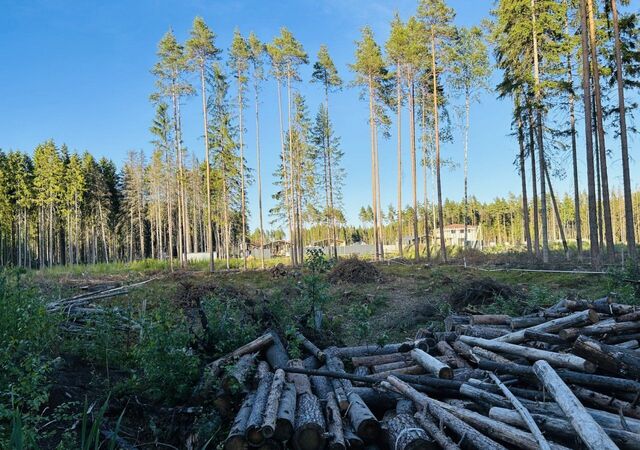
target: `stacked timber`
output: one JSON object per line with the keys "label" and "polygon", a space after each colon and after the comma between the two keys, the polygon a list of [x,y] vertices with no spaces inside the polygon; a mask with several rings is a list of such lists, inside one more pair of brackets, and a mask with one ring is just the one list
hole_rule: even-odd
{"label": "stacked timber", "polygon": [[351,448],[392,449],[545,449],[564,450],[571,448],[640,450],[640,313],[634,306],[616,303],[607,298],[592,302],[567,300],[529,316],[485,315],[452,315],[445,320],[445,332],[420,331],[420,339],[383,345],[321,348],[302,334],[296,335],[305,354],[302,359],[289,360],[281,340],[271,331],[208,366],[218,376],[223,390],[242,385],[233,423],[224,447],[228,449],[246,448],[341,449]]}

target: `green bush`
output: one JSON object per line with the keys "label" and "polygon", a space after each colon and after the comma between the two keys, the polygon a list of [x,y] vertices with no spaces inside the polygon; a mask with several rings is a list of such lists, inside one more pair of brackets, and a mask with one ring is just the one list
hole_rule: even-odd
{"label": "green bush", "polygon": [[223,298],[219,296],[211,296],[203,300],[201,304],[206,316],[208,327],[207,336],[205,336],[206,341],[214,348],[216,354],[225,354],[257,337],[260,327],[237,300]]}
{"label": "green bush", "polygon": [[149,398],[158,401],[178,402],[185,399],[191,392],[193,386],[198,379],[199,369],[199,358],[195,356],[190,348],[191,337],[184,317],[181,312],[164,305],[157,309],[143,321],[142,338],[134,352],[143,376],[139,383]]}
{"label": "green bush", "polygon": [[56,318],[46,312],[45,303],[40,299],[35,290],[26,287],[22,280],[22,272],[5,270],[0,272],[0,368],[0,444],[0,448],[7,448],[12,430],[14,434],[11,438],[15,441],[20,440],[28,449],[35,440],[35,424],[38,419],[41,407],[48,399],[47,385],[50,368],[50,352],[55,341]]}

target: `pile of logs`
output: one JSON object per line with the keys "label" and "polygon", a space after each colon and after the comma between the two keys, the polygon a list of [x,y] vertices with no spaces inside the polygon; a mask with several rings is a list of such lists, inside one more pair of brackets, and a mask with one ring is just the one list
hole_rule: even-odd
{"label": "pile of logs", "polygon": [[357,448],[403,450],[443,448],[449,450],[464,448],[500,450],[509,448],[562,450],[572,448],[640,450],[640,309],[604,298],[593,302],[565,300],[536,314],[520,317],[501,315],[454,315],[445,319],[445,332],[421,331],[419,338],[396,344],[319,348],[300,333],[297,338],[308,356],[290,360],[278,335],[272,331],[207,366],[220,381],[221,390],[240,389],[244,396],[224,446],[228,449],[267,448],[291,448],[304,450]]}

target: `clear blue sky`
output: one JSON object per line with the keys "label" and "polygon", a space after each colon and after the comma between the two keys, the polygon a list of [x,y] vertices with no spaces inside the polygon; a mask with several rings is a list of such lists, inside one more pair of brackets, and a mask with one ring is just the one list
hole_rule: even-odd
{"label": "clear blue sky", "polygon": [[[216,33],[218,46],[227,50],[235,27],[246,35],[252,30],[264,41],[270,40],[286,25],[303,44],[313,62],[320,44],[327,44],[344,80],[353,79],[347,65],[353,60],[354,44],[363,25],[370,25],[381,44],[388,36],[388,24],[397,9],[405,20],[416,8],[416,0],[292,0],[274,1],[171,0],[100,1],[78,0],[0,0],[0,149],[31,151],[39,143],[50,138],[73,149],[111,158],[120,166],[130,149],[151,150],[149,129],[154,109],[147,99],[154,88],[154,78],[149,72],[156,60],[156,44],[171,26],[180,40],[186,39],[194,17],[200,14]],[[494,93],[487,93],[472,109],[470,144],[470,193],[483,201],[520,191],[519,178],[513,166],[517,143],[510,135],[510,102],[496,100]],[[358,208],[370,202],[370,175],[368,109],[355,88],[347,88],[331,97],[332,117],[345,154],[344,166],[348,174],[344,191],[347,216],[351,223],[357,223]],[[274,191],[272,174],[276,166],[279,147],[275,82],[264,84],[262,100],[263,185],[267,210],[272,203],[270,196]],[[380,141],[381,175],[383,205],[395,204],[396,176],[395,139],[393,135],[389,141]],[[445,197],[461,199],[463,188],[461,135],[456,129],[453,143],[444,144],[443,155],[460,163],[459,169],[443,171],[443,189]],[[183,108],[184,139],[187,147],[201,157],[203,149],[199,100],[194,96]],[[461,25],[477,24],[488,16],[492,1],[448,0],[457,13],[456,22]],[[311,66],[302,69],[303,82],[297,86],[306,97],[310,111],[314,114],[322,99],[318,86],[310,83]],[[247,125],[246,150],[249,166],[255,167],[254,132],[252,118]],[[618,145],[612,142],[612,177],[615,187],[620,186]],[[257,224],[256,190],[254,185],[248,192],[253,226]],[[410,200],[410,165],[404,164],[404,199]],[[569,188],[569,180],[557,181],[557,190],[563,192]],[[635,155],[639,140],[633,137],[631,153]],[[408,141],[404,146],[404,160],[408,163]],[[492,84],[500,77],[496,72]]]}

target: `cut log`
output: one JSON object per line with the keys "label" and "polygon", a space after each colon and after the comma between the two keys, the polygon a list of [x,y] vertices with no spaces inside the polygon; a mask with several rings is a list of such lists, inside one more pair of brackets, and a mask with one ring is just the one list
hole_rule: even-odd
{"label": "cut log", "polygon": [[472,315],[470,321],[471,325],[506,325],[510,326],[511,322],[510,316],[501,314],[488,314],[486,315]]}
{"label": "cut log", "polygon": [[265,358],[272,368],[274,370],[281,368],[286,367],[289,360],[287,352],[279,336],[274,330],[269,332],[272,336],[273,340],[271,345],[265,350]]}
{"label": "cut log", "polygon": [[445,341],[441,341],[436,344],[436,347],[443,356],[447,357],[454,367],[459,368],[466,368],[471,367],[465,360],[461,358],[451,346],[450,344]]}
{"label": "cut log", "polygon": [[444,332],[438,332],[434,333],[435,339],[438,341],[445,341],[451,343],[455,341],[458,337],[458,333],[454,331],[446,331]]}
{"label": "cut log", "polygon": [[539,325],[548,321],[545,317],[539,316],[535,316],[531,317],[514,317],[510,319],[510,327],[514,330],[525,328],[533,327],[534,326]]}
{"label": "cut log", "polygon": [[411,351],[411,356],[415,362],[424,368],[427,372],[444,379],[453,379],[453,373],[452,369],[427,353],[419,349],[415,349]]}
{"label": "cut log", "polygon": [[343,430],[345,441],[347,445],[350,450],[363,450],[365,447],[364,442],[355,432],[348,421],[343,418]]}
{"label": "cut log", "polygon": [[632,339],[615,345],[617,347],[631,349],[636,349],[640,346],[640,342],[636,339]]}
{"label": "cut log", "polygon": [[640,375],[640,357],[633,354],[631,350],[620,348],[610,345],[601,343],[591,338],[584,336],[579,336],[574,343],[573,350],[576,354],[581,356],[598,365],[598,367],[609,372],[618,374],[632,378],[638,378]]}
{"label": "cut log", "polygon": [[325,408],[325,417],[327,425],[327,430],[329,435],[328,440],[328,450],[344,450],[346,447],[345,439],[343,431],[343,426],[339,407],[338,406],[334,392],[329,392],[327,396]]}
{"label": "cut log", "polygon": [[620,322],[635,321],[640,321],[640,310],[637,310],[632,312],[616,317],[616,320]]}
{"label": "cut log", "polygon": [[397,401],[395,410],[396,414],[408,414],[412,415],[416,413],[416,409],[414,404],[410,399],[402,398]]}
{"label": "cut log", "polygon": [[461,341],[457,339],[451,343],[452,348],[456,351],[457,354],[464,358],[468,361],[474,364],[478,363],[477,362],[477,357],[473,355],[471,347]]}
{"label": "cut log", "polygon": [[265,438],[261,431],[266,407],[273,379],[273,375],[269,370],[269,366],[267,362],[261,361],[258,367],[257,380],[257,386],[253,407],[247,423],[246,432],[246,438],[250,445],[255,446],[259,446],[264,442]]}
{"label": "cut log", "polygon": [[590,390],[582,387],[574,386],[571,390],[581,402],[594,406],[600,409],[623,414],[625,416],[640,419],[640,408],[635,407],[631,403],[617,399],[614,397]]}
{"label": "cut log", "polygon": [[418,423],[437,444],[444,450],[460,450],[460,447],[447,436],[434,421],[433,416],[426,411],[422,411],[414,416]]}
{"label": "cut log", "polygon": [[324,448],[326,442],[325,427],[325,422],[319,400],[313,393],[305,392],[297,396],[294,433],[292,440],[293,446],[299,450],[320,450]]}
{"label": "cut log", "polygon": [[[562,418],[537,414],[532,414],[533,418],[536,422],[545,432],[554,437],[567,441],[574,441],[577,437],[570,423],[566,419]],[[640,450],[640,435],[627,431],[609,428],[603,428],[607,434],[621,449],[630,450]],[[518,413],[510,409],[495,407],[490,409],[489,416],[494,419],[515,426],[526,427],[525,423]]]}
{"label": "cut log", "polygon": [[567,343],[559,336],[554,334],[537,332],[535,331],[531,331],[527,330],[525,333],[525,339],[528,341],[535,341],[542,342],[554,345],[564,345]]}
{"label": "cut log", "polygon": [[275,432],[280,400],[285,382],[285,372],[281,369],[277,369],[274,375],[264,411],[261,432],[265,439],[272,438]]}
{"label": "cut log", "polygon": [[[565,382],[610,390],[628,392],[636,392],[640,391],[640,382],[620,378],[576,372],[564,369],[560,369],[556,372]],[[530,377],[535,376],[531,367],[515,364],[499,364],[489,361],[480,361],[479,368],[486,370],[490,370],[499,373],[515,375],[521,377]]]}
{"label": "cut log", "polygon": [[272,343],[274,339],[272,333],[265,333],[265,334],[246,344],[240,347],[228,354],[218,359],[207,365],[207,369],[215,376],[217,377],[223,365],[225,365],[230,361],[246,354],[258,352]]}
{"label": "cut log", "polygon": [[300,332],[296,332],[296,337],[300,342],[303,347],[306,350],[319,361],[322,363],[324,363],[326,359],[325,353],[320,350],[315,344],[308,339]]}
{"label": "cut log", "polygon": [[606,334],[620,334],[640,330],[640,321],[628,322],[617,322],[613,319],[608,319],[593,325],[580,328],[571,328],[560,330],[559,335],[564,341],[576,339],[578,335],[591,336]]}
{"label": "cut log", "polygon": [[[359,376],[367,376],[371,373],[368,367],[366,366],[358,366],[354,368],[353,374]],[[354,385],[359,386],[365,386],[365,383],[359,381],[354,383]]]}
{"label": "cut log", "polygon": [[385,378],[390,375],[398,375],[402,374],[413,375],[417,375],[425,373],[424,367],[420,365],[411,365],[403,368],[395,369],[389,371],[372,374],[372,377],[379,380]]}
{"label": "cut log", "polygon": [[592,450],[613,450],[618,448],[609,437],[602,428],[593,418],[575,396],[553,369],[546,361],[536,361],[533,366],[534,373],[553,397],[558,405],[566,415],[579,436],[587,447]]}
{"label": "cut log", "polygon": [[508,364],[512,362],[512,361],[498,354],[486,349],[476,346],[472,347],[472,353],[478,358],[484,359],[492,361],[503,364]]}
{"label": "cut log", "polygon": [[347,412],[347,416],[352,427],[360,438],[362,438],[365,443],[376,442],[380,434],[380,424],[362,399],[355,391],[351,390],[348,395],[348,398],[350,405]]}
{"label": "cut log", "polygon": [[475,345],[490,350],[504,353],[526,358],[533,361],[540,360],[544,360],[557,367],[564,367],[592,373],[596,370],[595,364],[578,356],[567,354],[561,354],[548,351],[521,346],[505,342],[501,342],[494,340],[489,340],[467,336],[461,336],[460,339],[469,345]]}
{"label": "cut log", "polygon": [[609,336],[603,337],[603,341],[604,343],[613,345],[633,339],[638,340],[640,341],[640,333],[631,333],[633,334],[628,334],[616,336]]}
{"label": "cut log", "polygon": [[494,382],[501,390],[522,418],[531,433],[537,442],[541,450],[551,450],[551,448],[529,412],[522,404],[501,381],[495,374],[491,373],[489,375]]}
{"label": "cut log", "polygon": [[247,354],[242,356],[232,365],[225,368],[222,380],[221,385],[225,392],[232,393],[236,393],[246,391],[248,382],[253,374],[256,360],[256,354]]}
{"label": "cut log", "polygon": [[333,387],[330,381],[327,377],[313,375],[309,377],[312,387],[313,392],[319,399],[323,405],[326,401],[329,393],[333,393]]}
{"label": "cut log", "polygon": [[466,325],[470,324],[471,318],[467,315],[448,315],[444,320],[445,331],[450,332],[454,330],[458,325]]}
{"label": "cut log", "polygon": [[354,367],[365,366],[373,366],[407,360],[411,356],[405,353],[390,353],[392,354],[379,355],[356,357],[351,358],[352,363]]}
{"label": "cut log", "polygon": [[399,394],[383,390],[379,390],[369,387],[354,387],[353,392],[357,394],[360,397],[370,410],[375,411],[384,411],[388,409],[389,405],[394,404],[400,399],[402,398]]}
{"label": "cut log", "polygon": [[275,439],[282,442],[290,440],[293,435],[295,419],[296,405],[296,391],[294,383],[284,383],[281,397],[279,403],[276,425],[273,437]]}
{"label": "cut log", "polygon": [[384,372],[391,371],[408,367],[408,366],[412,365],[412,361],[410,358],[409,360],[387,363],[374,366],[371,367],[371,371],[374,373],[379,373]]}
{"label": "cut log", "polygon": [[553,333],[565,328],[591,323],[597,323],[599,319],[597,314],[594,310],[588,309],[588,310],[576,312],[572,314],[545,322],[541,324],[519,330],[497,338],[494,340],[501,342],[516,344],[525,341],[525,333],[527,330],[531,331],[549,333]]}
{"label": "cut log", "polygon": [[313,356],[309,356],[303,360],[303,367],[307,369],[317,369],[321,367],[322,363],[319,361]]}
{"label": "cut log", "polygon": [[390,389],[394,389],[412,400],[420,407],[424,409],[441,423],[447,427],[460,439],[464,437],[465,441],[474,448],[482,450],[505,450],[505,447],[484,435],[458,418],[442,407],[440,403],[417,391],[410,386],[394,376],[391,376],[381,385]]}
{"label": "cut log", "polygon": [[435,443],[423,429],[419,427],[412,414],[401,413],[396,415],[385,423],[387,431],[387,440],[390,449],[397,450],[425,450],[436,449]]}
{"label": "cut log", "polygon": [[496,326],[465,325],[458,325],[455,331],[462,335],[464,335],[476,337],[480,337],[486,339],[492,339],[500,337],[509,334],[509,329],[505,328],[500,328]]}
{"label": "cut log", "polygon": [[350,358],[362,356],[382,355],[408,351],[413,348],[406,343],[398,343],[394,344],[389,344],[382,346],[374,345],[370,345],[350,347],[343,347],[339,348],[335,347],[327,350],[325,353],[330,353],[335,356],[342,358]]}
{"label": "cut log", "polygon": [[[288,381],[294,383],[297,395],[300,395],[304,393],[312,393],[311,385],[308,377],[302,373],[297,373],[289,371],[285,369],[285,372],[287,372],[287,377]],[[302,361],[298,359],[288,361],[288,368],[298,369],[302,369],[303,365]]]}
{"label": "cut log", "polygon": [[224,444],[225,450],[243,450],[248,447],[248,443],[245,437],[248,420],[252,410],[255,397],[255,391],[246,395],[241,407],[236,416],[231,427],[229,434]]}
{"label": "cut log", "polygon": [[[443,408],[447,408],[452,414],[483,433],[492,438],[517,447],[529,450],[537,450],[541,447],[531,433],[528,433],[514,427],[492,419],[478,413],[444,404],[441,404]],[[554,450],[570,450],[563,446],[555,443],[550,443],[549,447]]]}

